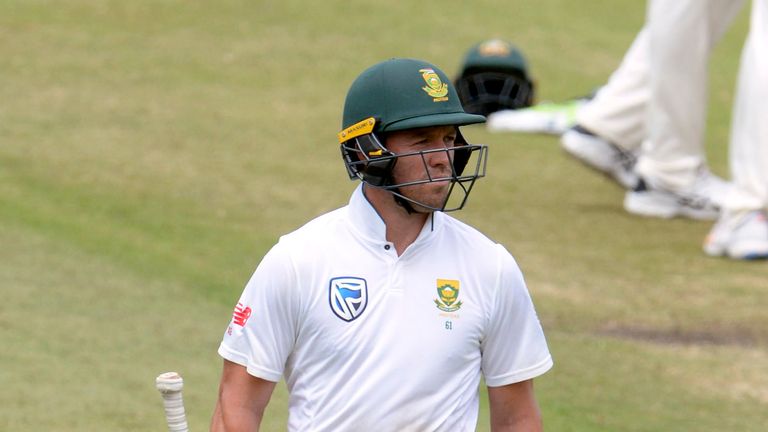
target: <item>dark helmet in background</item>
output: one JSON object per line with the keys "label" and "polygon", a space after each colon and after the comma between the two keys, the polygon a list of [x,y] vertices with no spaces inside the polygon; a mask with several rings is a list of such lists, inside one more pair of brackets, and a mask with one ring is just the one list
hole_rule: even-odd
{"label": "dark helmet in background", "polygon": [[[358,179],[371,186],[388,190],[408,208],[408,202],[437,211],[452,211],[462,207],[475,180],[485,175],[486,146],[468,144],[459,131],[459,126],[485,122],[484,116],[467,113],[463,108],[454,86],[445,73],[430,63],[420,60],[399,58],[385,61],[372,66],[361,73],[352,84],[347,94],[343,112],[342,129],[338,136],[342,155],[350,179]],[[455,147],[436,150],[428,150],[405,154],[395,154],[386,148],[386,133],[432,126],[457,126],[457,135]],[[416,155],[424,158],[426,153],[436,151],[448,152],[449,159],[453,161],[452,172],[449,178],[431,178],[428,172],[423,181],[400,184],[394,182],[392,172],[399,157]],[[401,193],[402,188],[424,183],[450,180],[452,194],[456,185],[464,192],[463,196],[449,204],[450,192],[441,208],[434,208],[412,200]],[[463,174],[472,155],[476,162],[469,174]]]}
{"label": "dark helmet in background", "polygon": [[524,108],[532,105],[534,101],[534,82],[529,73],[527,63],[521,51],[509,42],[498,39],[492,39],[480,43],[472,47],[465,55],[460,73],[456,81],[457,91],[464,107],[467,112],[486,116],[494,112],[502,110]]}

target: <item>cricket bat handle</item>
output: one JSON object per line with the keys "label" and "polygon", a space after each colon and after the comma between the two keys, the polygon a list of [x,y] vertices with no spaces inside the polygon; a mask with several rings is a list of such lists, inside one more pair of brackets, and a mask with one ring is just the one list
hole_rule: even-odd
{"label": "cricket bat handle", "polygon": [[159,375],[156,379],[156,389],[160,392],[163,399],[167,423],[170,432],[189,432],[182,396],[183,379],[177,372],[167,372]]}

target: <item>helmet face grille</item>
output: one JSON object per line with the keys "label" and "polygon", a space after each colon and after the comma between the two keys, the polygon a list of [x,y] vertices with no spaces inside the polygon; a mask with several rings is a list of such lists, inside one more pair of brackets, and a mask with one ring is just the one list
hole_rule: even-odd
{"label": "helmet face grille", "polygon": [[457,91],[466,111],[475,114],[488,115],[494,112],[507,109],[517,109],[531,106],[533,99],[533,87],[532,83],[520,75],[507,73],[491,72],[479,72],[466,75],[457,80]]}
{"label": "helmet face grille", "polygon": [[383,146],[379,140],[376,134],[370,133],[349,140],[341,144],[341,151],[343,159],[349,175],[351,179],[359,179],[375,187],[384,187],[391,182],[391,173],[398,158]]}
{"label": "helmet face grille", "polygon": [[[368,134],[349,140],[341,145],[341,150],[344,161],[351,179],[359,179],[371,186],[387,190],[399,198],[417,206],[432,211],[453,211],[463,208],[475,181],[485,176],[487,161],[487,146],[466,144],[462,137],[458,146],[447,148],[426,150],[401,154],[395,154],[387,150],[380,142],[375,134]],[[410,187],[432,182],[450,182],[450,187],[443,203],[439,206],[430,205],[409,198],[404,192]],[[421,179],[404,182],[395,182],[392,173],[398,158],[415,157],[421,158],[421,163],[424,168],[424,174]],[[451,174],[435,178],[430,172],[427,160],[428,155],[444,151],[452,162]]]}

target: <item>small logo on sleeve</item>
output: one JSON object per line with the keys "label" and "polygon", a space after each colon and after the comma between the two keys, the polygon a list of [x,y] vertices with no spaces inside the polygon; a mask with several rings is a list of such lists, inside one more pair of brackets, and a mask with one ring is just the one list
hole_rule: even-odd
{"label": "small logo on sleeve", "polygon": [[251,315],[251,308],[242,304],[243,303],[238,303],[235,308],[233,314],[233,324],[238,325],[242,327],[244,326]]}

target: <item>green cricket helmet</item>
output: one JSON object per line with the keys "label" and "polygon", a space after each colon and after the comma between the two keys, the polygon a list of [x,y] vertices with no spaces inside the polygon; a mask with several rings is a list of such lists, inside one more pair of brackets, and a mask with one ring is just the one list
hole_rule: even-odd
{"label": "green cricket helmet", "polygon": [[500,39],[492,39],[480,43],[472,47],[465,55],[460,73],[456,81],[457,90],[466,111],[487,116],[496,111],[521,108],[531,106],[534,100],[534,82],[529,73],[527,63],[521,51],[511,43]]}
{"label": "green cricket helmet", "polygon": [[[458,126],[485,122],[485,117],[465,112],[454,86],[443,71],[428,62],[412,59],[395,58],[378,63],[364,71],[354,80],[347,94],[343,112],[342,129],[338,136],[342,154],[350,179],[358,179],[371,186],[391,191],[409,209],[409,202],[435,211],[446,211],[457,210],[462,207],[475,180],[485,175],[486,146],[468,144],[459,131]],[[403,154],[395,154],[386,148],[386,134],[392,132],[434,126],[457,126],[457,137],[454,147]],[[392,173],[399,157],[418,155],[425,160],[424,166],[427,171],[426,154],[437,151],[447,152],[453,162],[451,178],[434,178],[426,173],[426,180],[407,183],[395,183]],[[450,181],[452,193],[456,184],[465,194],[456,206],[448,208],[448,196],[442,207],[435,208],[413,201],[402,194],[402,188],[433,181]],[[467,175],[462,174],[470,159],[475,160],[474,173]]]}

